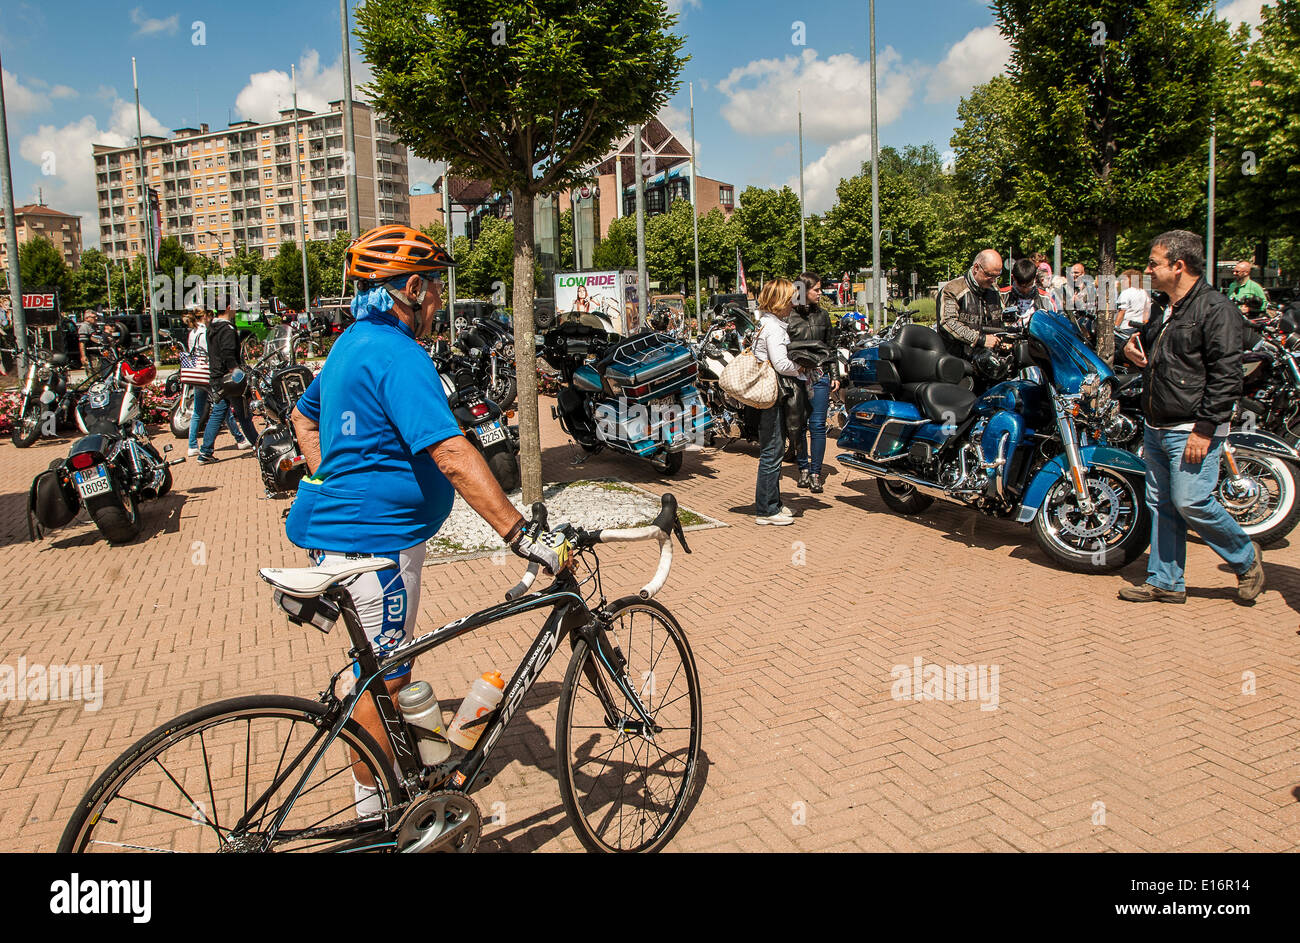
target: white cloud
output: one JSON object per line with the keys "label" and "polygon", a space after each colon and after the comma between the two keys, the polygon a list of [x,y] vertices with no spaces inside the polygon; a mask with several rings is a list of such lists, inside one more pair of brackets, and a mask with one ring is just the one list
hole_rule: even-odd
{"label": "white cloud", "polygon": [[[804,139],[832,143],[869,129],[869,62],[848,54],[837,54],[821,60],[815,50],[808,49],[798,56],[753,61],[734,70],[716,86],[727,98],[721,112],[734,130],[749,136],[795,135],[797,124],[796,91],[802,89]],[[879,125],[888,125],[900,116],[912,96],[914,82],[919,81],[925,70],[914,65],[904,69],[900,54],[888,46],[877,57],[877,109]]]}
{"label": "white cloud", "polygon": [[[836,203],[836,189],[841,179],[853,176],[861,172],[863,164],[871,159],[871,137],[869,132],[832,145],[822,157],[805,167],[804,174],[806,211],[810,214],[824,212]],[[798,194],[798,176],[794,175],[787,184]]]}
{"label": "white cloud", "polygon": [[50,91],[50,97],[56,99],[75,98],[80,95],[76,90],[68,86],[59,84],[53,87]]}
{"label": "white cloud", "polygon": [[1235,0],[1220,9],[1218,15],[1235,26],[1243,23],[1249,25],[1254,31],[1262,24],[1262,7],[1271,4],[1271,0]]}
{"label": "white cloud", "polygon": [[973,86],[986,82],[1004,70],[1011,56],[1010,44],[996,26],[991,25],[972,30],[950,48],[930,77],[927,87],[926,103],[934,103],[955,100],[968,94]]}
{"label": "white cloud", "polygon": [[408,149],[407,154],[409,183],[413,186],[422,182],[432,185],[442,176],[443,168],[443,162],[430,160],[417,156]]}
{"label": "white cloud", "polygon": [[43,110],[49,106],[49,95],[39,89],[46,84],[34,79],[27,85],[23,85],[16,75],[6,70],[1,70],[6,108],[15,113],[29,113]]}
{"label": "white cloud", "polygon": [[137,28],[136,35],[153,35],[165,32],[170,35],[175,34],[179,27],[179,14],[173,14],[167,18],[147,18],[142,7],[135,7],[130,12],[130,19]]}
{"label": "white cloud", "polygon": [[700,0],[667,0],[667,5],[669,13],[675,13],[682,14],[687,7],[700,8]]}
{"label": "white cloud", "polygon": [[[236,97],[235,108],[243,117],[256,121],[277,120],[279,111],[292,107],[293,98],[290,71],[274,69],[250,75],[248,82]],[[322,67],[319,52],[308,48],[297,64],[298,105],[302,108],[317,112],[328,111],[329,102],[343,98],[343,75],[341,55],[329,67]],[[368,64],[354,53],[351,70],[355,97],[362,98],[355,89],[371,80],[371,72]]]}
{"label": "white cloud", "polygon": [[[88,115],[60,127],[43,125],[21,139],[18,150],[20,156],[34,165],[41,171],[29,194],[15,197],[21,201],[34,200],[39,186],[47,205],[81,216],[83,244],[89,247],[99,245],[98,209],[92,145],[96,143],[119,147],[125,146],[135,141],[135,104],[115,97],[111,104],[108,128],[101,129],[96,117]],[[147,109],[141,108],[141,126],[145,134],[166,134],[166,129]]]}

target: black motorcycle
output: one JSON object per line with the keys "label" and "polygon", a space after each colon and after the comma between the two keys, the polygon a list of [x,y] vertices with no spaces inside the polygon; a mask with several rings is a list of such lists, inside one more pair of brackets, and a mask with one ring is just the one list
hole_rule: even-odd
{"label": "black motorcycle", "polygon": [[[83,506],[109,543],[125,543],[137,537],[142,527],[139,502],[164,496],[172,486],[171,466],[185,461],[185,457],[167,461],[150,442],[148,432],[140,418],[139,391],[152,383],[157,371],[143,349],[120,349],[110,346],[104,349],[109,358],[104,375],[92,384],[75,408],[75,419],[84,436],[73,444],[66,459],[54,461],[48,470],[35,476],[29,493],[28,512],[29,535],[34,540],[71,522]],[[168,443],[162,453],[172,450]]]}
{"label": "black motorcycle", "polygon": [[306,462],[300,448],[290,418],[296,403],[314,379],[311,369],[296,362],[296,344],[299,339],[313,334],[313,330],[300,328],[288,323],[278,325],[267,338],[262,357],[253,365],[242,368],[247,375],[247,390],[242,388],[237,374],[234,387],[225,391],[229,396],[252,395],[251,411],[263,415],[266,424],[259,435],[256,453],[262,481],[268,497],[293,494],[306,471]]}
{"label": "black motorcycle", "polygon": [[19,413],[14,419],[10,438],[17,448],[29,447],[43,436],[55,436],[60,428],[72,425],[75,405],[86,384],[70,385],[68,377],[69,357],[65,354],[39,348],[28,357],[28,365],[22,388]]}
{"label": "black motorcycle", "polygon": [[743,308],[717,304],[708,327],[698,342],[691,345],[698,368],[700,393],[714,421],[708,434],[706,444],[724,450],[732,441],[742,438],[755,443],[759,440],[759,410],[739,403],[727,396],[719,384],[722,372],[728,364],[743,352],[752,340],[753,325]]}
{"label": "black motorcycle", "polygon": [[509,325],[495,318],[479,317],[457,332],[453,347],[467,358],[473,369],[474,383],[493,402],[503,409],[509,409],[517,398],[517,386],[513,333]]}
{"label": "black motorcycle", "polygon": [[478,385],[477,358],[456,352],[440,341],[433,345],[431,355],[437,369],[452,412],[462,433],[483,455],[494,477],[504,491],[509,492],[520,488],[519,449],[519,429],[508,425],[509,413]]}

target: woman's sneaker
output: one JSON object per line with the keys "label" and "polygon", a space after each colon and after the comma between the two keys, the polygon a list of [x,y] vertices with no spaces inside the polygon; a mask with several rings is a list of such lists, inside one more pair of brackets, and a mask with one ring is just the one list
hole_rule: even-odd
{"label": "woman's sneaker", "polygon": [[189,448],[187,454],[188,457],[194,457],[200,454],[200,450],[197,448]]}
{"label": "woman's sneaker", "polygon": [[812,494],[820,494],[824,491],[822,474],[814,474],[810,476],[810,489]]}
{"label": "woman's sneaker", "polygon": [[811,477],[809,470],[801,470],[797,483],[797,487],[803,489],[807,489],[810,487]]}
{"label": "woman's sneaker", "polygon": [[786,526],[794,523],[794,517],[788,516],[779,513],[775,515],[764,517],[756,517],[756,524],[761,525]]}
{"label": "woman's sneaker", "polygon": [[253,447],[250,441],[246,439],[239,439],[236,443],[236,448],[240,450],[245,450],[250,449]]}

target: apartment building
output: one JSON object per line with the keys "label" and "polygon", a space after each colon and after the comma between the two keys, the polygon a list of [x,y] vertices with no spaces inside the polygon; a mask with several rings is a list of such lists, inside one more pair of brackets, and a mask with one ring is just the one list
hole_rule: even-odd
{"label": "apartment building", "polygon": [[[74,268],[79,264],[82,248],[81,218],[42,204],[29,204],[15,208],[15,224],[17,232],[17,240],[20,245],[35,237],[43,237],[53,244],[68,265]],[[0,238],[0,269],[7,269],[8,262],[7,249],[4,239]],[[0,210],[0,228],[4,223],[4,214]]]}
{"label": "apartment building", "polygon": [[[178,236],[186,249],[221,261],[242,247],[270,258],[283,240],[297,240],[301,224],[308,240],[326,239],[349,226],[347,173],[356,170],[360,230],[409,219],[407,153],[385,120],[366,103],[354,102],[355,154],[350,169],[344,141],[342,100],[330,103],[329,112],[285,109],[274,122],[236,121],[221,131],[210,131],[207,124],[174,130],[172,138],[144,135],[145,173],[138,165],[138,148],[94,145],[101,248],[111,259],[132,258],[147,246],[140,186],[147,183],[157,194],[163,236]],[[295,183],[294,124],[298,118],[299,179]]]}

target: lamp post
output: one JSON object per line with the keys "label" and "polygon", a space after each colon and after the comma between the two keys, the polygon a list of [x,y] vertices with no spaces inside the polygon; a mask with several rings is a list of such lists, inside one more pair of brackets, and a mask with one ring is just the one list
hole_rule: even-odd
{"label": "lamp post", "polygon": [[872,238],[872,280],[873,288],[871,300],[873,323],[877,331],[882,327],[882,319],[880,300],[881,287],[880,250],[879,186],[878,163],[879,152],[878,140],[876,73],[875,0],[869,0],[870,40],[870,124],[871,146]]}

